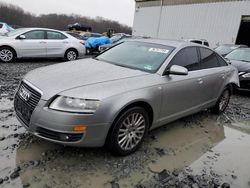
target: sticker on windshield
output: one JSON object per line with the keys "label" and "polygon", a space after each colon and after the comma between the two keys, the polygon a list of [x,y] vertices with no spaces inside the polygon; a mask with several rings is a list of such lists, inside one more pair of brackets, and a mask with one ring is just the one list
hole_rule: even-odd
{"label": "sticker on windshield", "polygon": [[166,49],[156,48],[150,48],[149,51],[150,52],[163,53],[168,54],[169,52],[170,51]]}
{"label": "sticker on windshield", "polygon": [[144,65],[144,69],[151,70],[153,69],[153,65]]}

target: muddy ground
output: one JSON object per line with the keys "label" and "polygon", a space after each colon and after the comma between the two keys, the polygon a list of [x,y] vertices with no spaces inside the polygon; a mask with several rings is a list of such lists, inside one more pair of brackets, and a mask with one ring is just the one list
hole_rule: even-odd
{"label": "muddy ground", "polygon": [[229,187],[246,188],[250,186],[250,93],[238,93],[232,97],[229,107],[225,113],[219,116],[213,115],[207,110],[194,115],[177,121],[150,132],[142,147],[138,152],[126,157],[114,157],[102,148],[89,149],[65,147],[39,139],[27,133],[16,119],[13,109],[13,96],[20,80],[24,74],[31,70],[39,67],[61,62],[56,60],[32,62],[34,60],[23,60],[15,63],[7,64],[0,63],[0,187],[28,187],[43,188],[56,187],[60,188],[79,187],[103,187],[108,188],[129,187],[146,188],[171,187],[195,188],[202,187]]}

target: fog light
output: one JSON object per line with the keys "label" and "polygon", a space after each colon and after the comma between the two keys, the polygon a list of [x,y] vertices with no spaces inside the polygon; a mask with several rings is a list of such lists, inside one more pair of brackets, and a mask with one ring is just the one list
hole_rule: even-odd
{"label": "fog light", "polygon": [[83,125],[77,125],[79,126],[75,126],[73,129],[73,131],[78,132],[85,132],[87,130],[87,126]]}

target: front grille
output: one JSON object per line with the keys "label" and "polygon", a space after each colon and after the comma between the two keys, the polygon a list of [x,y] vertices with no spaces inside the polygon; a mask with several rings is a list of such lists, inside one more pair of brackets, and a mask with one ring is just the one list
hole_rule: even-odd
{"label": "front grille", "polygon": [[[14,107],[17,115],[26,125],[27,126],[29,125],[31,116],[34,110],[41,98],[41,93],[34,89],[30,86],[24,82],[21,82],[21,83],[16,94],[14,102]],[[24,90],[28,92],[29,94],[29,98],[25,99],[20,93],[21,90]]]}
{"label": "front grille", "polygon": [[242,80],[241,82],[240,80],[240,88],[245,89],[246,89],[250,90],[250,81],[246,80]]}
{"label": "front grille", "polygon": [[83,134],[84,133],[63,133],[50,130],[40,127],[37,127],[36,131],[38,134],[40,136],[54,140],[68,142],[74,142],[78,141],[82,138]]}

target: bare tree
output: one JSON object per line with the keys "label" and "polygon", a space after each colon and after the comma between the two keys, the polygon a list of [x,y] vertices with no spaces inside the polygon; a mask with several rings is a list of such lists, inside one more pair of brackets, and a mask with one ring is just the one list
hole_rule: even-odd
{"label": "bare tree", "polygon": [[131,34],[132,30],[129,26],[121,24],[118,22],[107,19],[100,17],[95,18],[95,19],[75,14],[68,15],[64,14],[44,14],[37,16],[28,12],[26,12],[21,8],[17,6],[9,4],[4,3],[0,3],[0,21],[5,22],[9,24],[14,26],[29,27],[43,27],[61,30],[66,30],[69,24],[80,23],[92,27],[92,31],[101,33],[106,32],[110,28],[114,30],[114,31],[118,33],[122,32]]}

